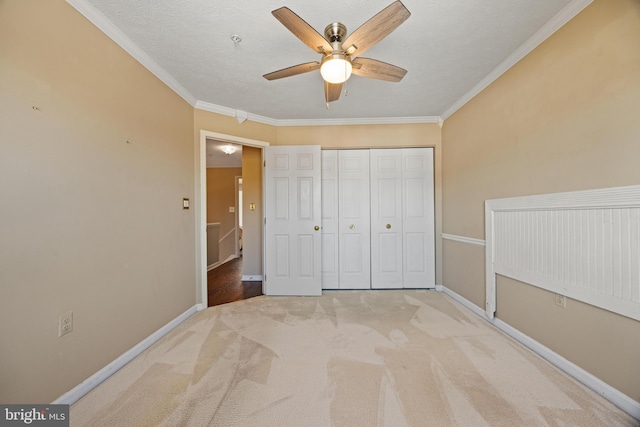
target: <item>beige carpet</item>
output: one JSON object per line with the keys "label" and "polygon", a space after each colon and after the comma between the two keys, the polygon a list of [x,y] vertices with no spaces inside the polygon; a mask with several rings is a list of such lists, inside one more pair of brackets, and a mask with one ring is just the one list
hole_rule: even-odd
{"label": "beige carpet", "polygon": [[71,426],[320,426],[354,427],[359,426],[633,426],[638,422],[442,294],[434,291],[330,291],[319,297],[260,297],[207,309],[193,316],[70,408]]}

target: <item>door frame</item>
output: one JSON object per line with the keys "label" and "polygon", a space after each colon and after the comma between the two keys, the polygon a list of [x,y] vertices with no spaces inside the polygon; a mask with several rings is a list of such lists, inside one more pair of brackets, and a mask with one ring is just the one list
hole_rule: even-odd
{"label": "door frame", "polygon": [[239,196],[239,194],[242,176],[234,176],[235,206],[235,212],[234,216],[235,222],[235,254],[236,258],[240,258],[240,247],[239,243],[240,231],[240,216],[241,202]]}
{"label": "door frame", "polygon": [[[199,145],[199,149],[196,154],[196,177],[198,177],[196,190],[195,235],[196,246],[195,250],[196,254],[196,302],[198,310],[205,310],[208,306],[207,282],[206,217],[206,208],[207,204],[206,189],[206,145],[207,139],[215,140],[245,146],[260,148],[262,152],[262,156],[264,159],[264,148],[271,144],[267,142],[204,130],[200,130]],[[264,227],[263,229],[262,241],[263,251],[262,267],[264,270]],[[264,167],[261,172],[263,176],[262,191],[264,196]],[[261,211],[262,216],[264,219],[264,210]]]}

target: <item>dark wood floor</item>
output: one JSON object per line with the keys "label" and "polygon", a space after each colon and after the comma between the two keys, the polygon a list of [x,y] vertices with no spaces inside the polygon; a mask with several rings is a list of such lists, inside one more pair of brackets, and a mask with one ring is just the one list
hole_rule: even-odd
{"label": "dark wood floor", "polygon": [[262,282],[242,282],[242,257],[229,261],[208,272],[208,306],[213,306],[241,300],[257,296],[262,295]]}

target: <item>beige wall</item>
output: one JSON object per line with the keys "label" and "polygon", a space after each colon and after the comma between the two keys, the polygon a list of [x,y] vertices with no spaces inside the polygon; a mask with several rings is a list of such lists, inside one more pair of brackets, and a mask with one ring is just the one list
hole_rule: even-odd
{"label": "beige wall", "polygon": [[[194,210],[182,210],[182,197],[193,198],[193,109],[63,0],[30,1],[2,0],[0,8],[0,222],[0,403],[45,403],[55,400],[195,304],[194,283]],[[58,316],[72,309],[75,330],[62,338],[57,337]]]}
{"label": "beige wall", "polygon": [[[597,0],[580,14],[447,120],[443,127],[443,229],[445,233],[484,239],[484,199],[638,184],[640,180],[640,145],[638,137],[640,131],[640,3],[635,0]],[[569,303],[565,312],[558,313],[548,292],[515,285],[510,281],[500,280],[497,315],[541,342],[636,400],[640,402],[640,384],[636,374],[640,357],[640,346],[610,345],[612,333],[637,337],[640,322],[603,313],[597,308]],[[458,242],[444,241],[445,263],[444,284],[484,308],[484,277],[463,275],[456,270],[471,265],[476,271],[484,258],[481,251],[464,248]],[[588,328],[593,319],[604,319],[606,327]],[[553,323],[537,321],[548,316]]]}
{"label": "beige wall", "polygon": [[[229,207],[235,207],[236,199],[236,177],[242,176],[242,168],[208,168],[206,172],[207,194],[207,223],[220,222],[219,234],[219,238],[224,240],[220,242],[219,251],[219,261],[224,261],[231,256],[235,256],[236,248],[235,239],[235,235],[232,231],[236,227],[235,213],[229,212]],[[228,232],[232,232],[228,237],[223,238]]]}
{"label": "beige wall", "polygon": [[443,239],[443,271],[445,272],[444,283],[447,287],[484,310],[485,304],[485,290],[484,286],[485,268],[485,247],[481,246]]}

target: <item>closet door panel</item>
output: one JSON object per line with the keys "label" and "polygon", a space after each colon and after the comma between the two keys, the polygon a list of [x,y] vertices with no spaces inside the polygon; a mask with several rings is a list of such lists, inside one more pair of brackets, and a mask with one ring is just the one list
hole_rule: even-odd
{"label": "closet door panel", "polygon": [[340,289],[367,289],[371,288],[370,247],[370,193],[369,170],[369,150],[338,150],[339,180],[339,223]]}
{"label": "closet door panel", "polygon": [[339,289],[339,222],[338,199],[338,155],[337,150],[321,150],[322,159],[321,178],[322,188],[321,192],[322,196],[321,220],[322,232],[322,252],[321,273],[322,289]]}
{"label": "closet door panel", "polygon": [[433,148],[402,149],[403,227],[403,288],[431,288],[435,287],[434,187],[433,174]]}
{"label": "closet door panel", "polygon": [[403,258],[402,171],[402,149],[397,149],[370,149],[371,174],[371,280],[372,288],[403,288]]}

